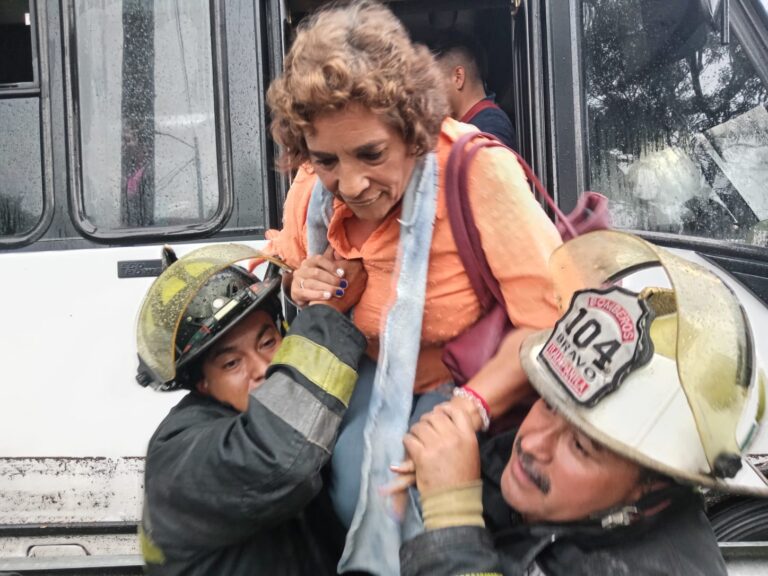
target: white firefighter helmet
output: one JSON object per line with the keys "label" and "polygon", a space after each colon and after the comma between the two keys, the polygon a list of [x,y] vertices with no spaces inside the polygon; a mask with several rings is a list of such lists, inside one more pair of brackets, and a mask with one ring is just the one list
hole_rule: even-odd
{"label": "white firefighter helmet", "polygon": [[[541,396],[581,431],[617,453],[678,480],[733,492],[768,495],[768,485],[764,477],[743,458],[766,416],[766,378],[759,365],[749,322],[736,296],[716,274],[628,233],[601,231],[583,235],[561,246],[553,255],[550,264],[561,301],[571,305],[552,330],[541,331],[527,338],[521,350],[522,364],[530,380]],[[650,266],[662,266],[672,288],[647,286],[638,293],[619,286],[615,282],[635,271]]]}

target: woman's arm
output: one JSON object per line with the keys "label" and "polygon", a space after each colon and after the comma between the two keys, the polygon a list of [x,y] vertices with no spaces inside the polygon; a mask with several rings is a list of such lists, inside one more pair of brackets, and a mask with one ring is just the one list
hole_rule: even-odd
{"label": "woman's arm", "polygon": [[[498,148],[481,150],[470,168],[468,193],[472,210],[484,253],[494,277],[498,280],[510,319],[516,328],[505,338],[496,354],[489,362],[467,385],[488,403],[491,419],[500,416],[532,393],[520,361],[519,350],[524,338],[533,331],[552,326],[559,315],[549,264],[550,255],[561,243],[559,233],[530,190],[520,166],[508,151]],[[474,406],[470,400],[456,397],[454,401],[467,408]]]}
{"label": "woman's arm", "polygon": [[284,206],[283,219],[283,227],[279,230],[271,229],[266,232],[267,243],[263,249],[265,253],[278,256],[290,266],[296,268],[307,258],[307,236],[306,223],[308,207],[316,177],[302,167],[298,172],[289,189]]}
{"label": "woman's arm", "polygon": [[[476,393],[485,400],[490,410],[489,416],[492,420],[503,414],[523,401],[531,395],[533,391],[522,368],[519,352],[524,338],[536,330],[526,328],[520,328],[512,331],[504,338],[496,354],[467,384]],[[482,429],[482,420],[476,407],[468,398],[454,397],[451,401],[462,407],[472,415],[473,423],[478,431]]]}

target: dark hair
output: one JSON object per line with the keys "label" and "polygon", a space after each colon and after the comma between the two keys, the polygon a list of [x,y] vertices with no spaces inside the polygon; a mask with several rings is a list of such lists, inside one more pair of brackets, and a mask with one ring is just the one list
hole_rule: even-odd
{"label": "dark hair", "polygon": [[203,370],[202,370],[204,359],[200,359],[194,361],[176,374],[175,382],[179,387],[184,389],[193,390],[199,381],[200,382],[203,378]]}
{"label": "dark hair", "polygon": [[480,45],[473,37],[455,30],[436,35],[428,44],[440,65],[456,66],[461,65],[465,68],[468,80],[473,83],[483,84],[487,74],[487,63],[484,51]]}
{"label": "dark hair", "polygon": [[668,483],[673,484],[677,482],[674,479],[667,475],[658,471],[642,466],[641,465],[638,480],[639,484],[644,487],[649,487],[658,483]]}

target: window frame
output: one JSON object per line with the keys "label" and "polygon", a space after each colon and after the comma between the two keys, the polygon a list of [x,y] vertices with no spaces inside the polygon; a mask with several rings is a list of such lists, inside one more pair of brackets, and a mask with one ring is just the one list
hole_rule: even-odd
{"label": "window frame", "polygon": [[174,241],[200,238],[211,235],[222,229],[232,214],[234,203],[234,191],[232,183],[232,153],[229,126],[229,103],[224,0],[208,0],[210,19],[214,108],[214,127],[216,135],[219,199],[216,211],[209,220],[185,225],[128,228],[117,230],[100,229],[87,218],[83,193],[81,132],[80,128],[79,83],[77,56],[77,39],[75,0],[62,0],[62,26],[63,48],[68,180],[69,216],[78,233],[94,242],[116,244],[134,244],[138,241],[147,242],[170,240]]}
{"label": "window frame", "polygon": [[35,81],[24,86],[17,84],[0,86],[0,99],[16,99],[34,97],[38,98],[41,163],[42,197],[41,213],[35,226],[25,233],[8,236],[0,236],[0,250],[16,248],[34,243],[44,235],[53,221],[54,210],[53,167],[53,146],[49,66],[47,47],[47,10],[45,1],[30,0],[30,23],[32,35],[33,73]]}

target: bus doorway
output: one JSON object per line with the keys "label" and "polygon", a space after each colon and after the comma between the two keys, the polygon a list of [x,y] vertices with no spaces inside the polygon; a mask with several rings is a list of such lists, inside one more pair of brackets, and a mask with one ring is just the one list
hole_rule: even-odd
{"label": "bus doorway", "polygon": [[[0,336],[5,371],[0,391],[0,484],[0,571],[20,571],[36,565],[45,573],[141,572],[135,530],[141,509],[143,458],[149,436],[176,399],[149,395],[135,384],[134,320],[141,297],[157,272],[161,244],[173,241],[180,255],[202,243],[234,240],[260,243],[267,228],[278,227],[289,180],[276,172],[263,99],[270,80],[278,74],[295,27],[309,11],[325,2],[312,0],[4,0],[0,8],[0,300],[6,303],[5,322],[18,330]],[[393,0],[388,3],[417,38],[455,29],[478,39],[488,59],[487,83],[515,124],[519,149],[567,212],[584,190],[595,189],[610,197],[617,225],[711,266],[730,279],[752,321],[759,353],[768,360],[768,242],[766,232],[768,4],[765,0]],[[736,540],[742,551],[729,559],[729,567],[745,565],[766,552],[750,540],[765,537],[768,514],[753,502],[720,501],[712,516],[722,540]],[[155,73],[137,69],[151,60]]]}

